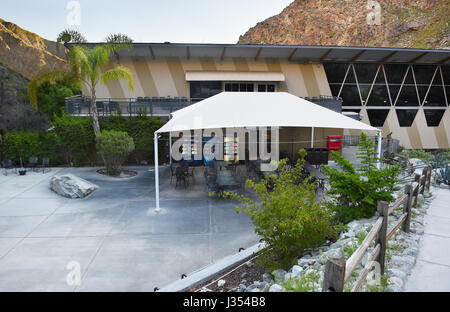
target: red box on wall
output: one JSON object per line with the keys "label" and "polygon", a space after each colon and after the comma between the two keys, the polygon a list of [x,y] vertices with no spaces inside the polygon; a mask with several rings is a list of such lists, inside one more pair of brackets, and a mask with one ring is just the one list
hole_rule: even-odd
{"label": "red box on wall", "polygon": [[328,149],[331,150],[340,150],[342,147],[342,136],[328,136]]}

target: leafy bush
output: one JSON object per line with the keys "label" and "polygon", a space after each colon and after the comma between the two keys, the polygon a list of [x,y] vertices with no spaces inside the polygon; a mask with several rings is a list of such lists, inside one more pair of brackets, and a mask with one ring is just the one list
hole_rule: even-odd
{"label": "leafy bush", "polygon": [[93,162],[89,157],[95,148],[95,137],[92,125],[92,118],[66,117],[63,113],[62,117],[55,116],[52,125],[56,134],[59,138],[65,154],[71,164],[75,166],[80,166],[82,162],[89,159],[91,163]]}
{"label": "leafy bush", "polygon": [[50,165],[60,165],[62,162],[61,155],[58,151],[59,147],[59,142],[58,137],[52,134],[46,134],[42,132],[33,133],[31,132],[9,132],[4,135],[1,144],[1,149],[6,159],[11,159],[16,165],[20,165],[20,158],[22,158],[23,166],[27,164],[30,157],[38,157],[40,161],[44,158],[50,158]]}
{"label": "leafy bush", "polygon": [[108,174],[112,175],[116,175],[120,170],[121,166],[131,152],[134,150],[135,146],[132,138],[125,132],[117,131],[113,130],[109,131],[105,130],[98,134],[96,139],[97,143],[96,145],[98,152],[104,160],[107,170]]}
{"label": "leafy bush", "polygon": [[81,89],[80,84],[76,82],[68,79],[62,81],[58,81],[54,84],[46,83],[40,86],[37,90],[37,100],[38,110],[52,118],[54,115],[61,116],[65,110],[65,98],[73,96],[81,93]]}
{"label": "leafy bush", "polygon": [[419,159],[424,161],[428,163],[432,161],[434,159],[434,155],[425,151],[421,150],[410,150],[407,152],[410,159],[413,158]]}
{"label": "leafy bush", "polygon": [[310,182],[310,178],[303,179],[302,173],[306,152],[302,150],[298,153],[302,156],[291,170],[286,165],[286,160],[281,160],[278,167],[279,175],[268,175],[258,183],[247,180],[246,185],[256,193],[258,200],[254,201],[241,195],[232,194],[231,197],[240,201],[243,205],[237,208],[237,213],[244,212],[250,216],[255,227],[255,231],[268,245],[267,252],[260,256],[261,264],[270,270],[280,267],[286,268],[294,264],[297,258],[308,248],[313,248],[322,244],[327,237],[335,236],[334,230],[331,224],[332,215],[322,203],[315,200],[315,186]]}
{"label": "leafy bush", "polygon": [[344,159],[339,153],[332,151],[332,156],[335,161],[341,170],[327,166],[323,166],[324,172],[328,179],[330,184],[330,189],[327,193],[333,199],[327,204],[335,213],[336,221],[346,223],[363,218],[370,218],[375,214],[378,201],[393,201],[394,198],[392,194],[396,178],[400,170],[398,166],[393,166],[377,169],[376,164],[379,160],[376,153],[374,144],[369,140],[365,134],[361,134],[357,156],[361,161],[361,166],[356,168],[347,160]]}

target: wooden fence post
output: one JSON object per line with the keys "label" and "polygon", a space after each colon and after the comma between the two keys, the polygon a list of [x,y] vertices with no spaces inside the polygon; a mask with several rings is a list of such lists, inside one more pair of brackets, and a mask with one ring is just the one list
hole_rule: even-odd
{"label": "wooden fence post", "polygon": [[433,168],[431,166],[428,168],[427,187],[427,192],[431,191],[430,190],[431,183],[432,173]]}
{"label": "wooden fence post", "polygon": [[413,206],[416,207],[417,207],[418,198],[420,186],[420,175],[416,174],[415,176],[415,180],[417,183],[417,184],[413,191],[414,201]]}
{"label": "wooden fence post", "polygon": [[403,213],[407,213],[407,217],[403,224],[402,223],[402,228],[404,232],[410,232],[411,209],[412,205],[413,195],[413,188],[411,184],[407,184],[406,186],[405,184],[405,194],[407,194],[407,197],[404,203]]}
{"label": "wooden fence post", "polygon": [[422,172],[422,176],[420,178],[420,185],[421,189],[420,194],[422,194],[423,195],[424,193],[427,180],[428,171],[428,167],[426,168],[424,168]]}
{"label": "wooden fence post", "polygon": [[380,251],[378,256],[376,260],[380,265],[380,272],[383,276],[385,269],[385,258],[387,241],[386,240],[388,223],[389,209],[389,203],[384,201],[379,201],[377,211],[379,216],[383,217],[382,225],[378,234],[377,239],[375,245],[380,244]]}
{"label": "wooden fence post", "polygon": [[323,285],[322,292],[343,292],[344,288],[345,272],[346,262],[342,259],[332,258],[327,261],[324,273]]}

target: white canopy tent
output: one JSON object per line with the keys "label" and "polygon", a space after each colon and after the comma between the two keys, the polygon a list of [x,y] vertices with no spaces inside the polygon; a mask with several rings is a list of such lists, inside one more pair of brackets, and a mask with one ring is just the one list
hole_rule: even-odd
{"label": "white canopy tent", "polygon": [[159,181],[158,158],[158,134],[192,130],[226,128],[261,127],[311,127],[314,134],[314,128],[326,128],[349,129],[378,132],[378,153],[381,158],[381,130],[321,106],[285,92],[264,93],[254,92],[223,92],[173,113],[171,119],[161,128],[155,132],[154,142],[155,146],[155,168],[156,206],[159,210]]}

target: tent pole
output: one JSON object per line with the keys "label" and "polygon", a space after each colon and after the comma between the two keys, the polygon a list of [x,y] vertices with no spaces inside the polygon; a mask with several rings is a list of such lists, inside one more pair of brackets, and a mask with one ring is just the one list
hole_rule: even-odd
{"label": "tent pole", "polygon": [[156,211],[159,211],[160,207],[159,198],[159,173],[158,154],[158,135],[155,131],[154,136],[154,150],[155,170],[155,189],[156,207]]}
{"label": "tent pole", "polygon": [[378,137],[378,144],[377,148],[378,156],[377,168],[380,169],[381,167],[381,159],[380,161],[382,154],[382,132],[380,131],[379,130],[377,135]]}
{"label": "tent pole", "polygon": [[172,136],[170,131],[169,134],[169,145],[170,161],[170,165],[172,165]]}
{"label": "tent pole", "polygon": [[314,127],[310,128],[312,129],[311,138],[311,148],[314,148]]}

